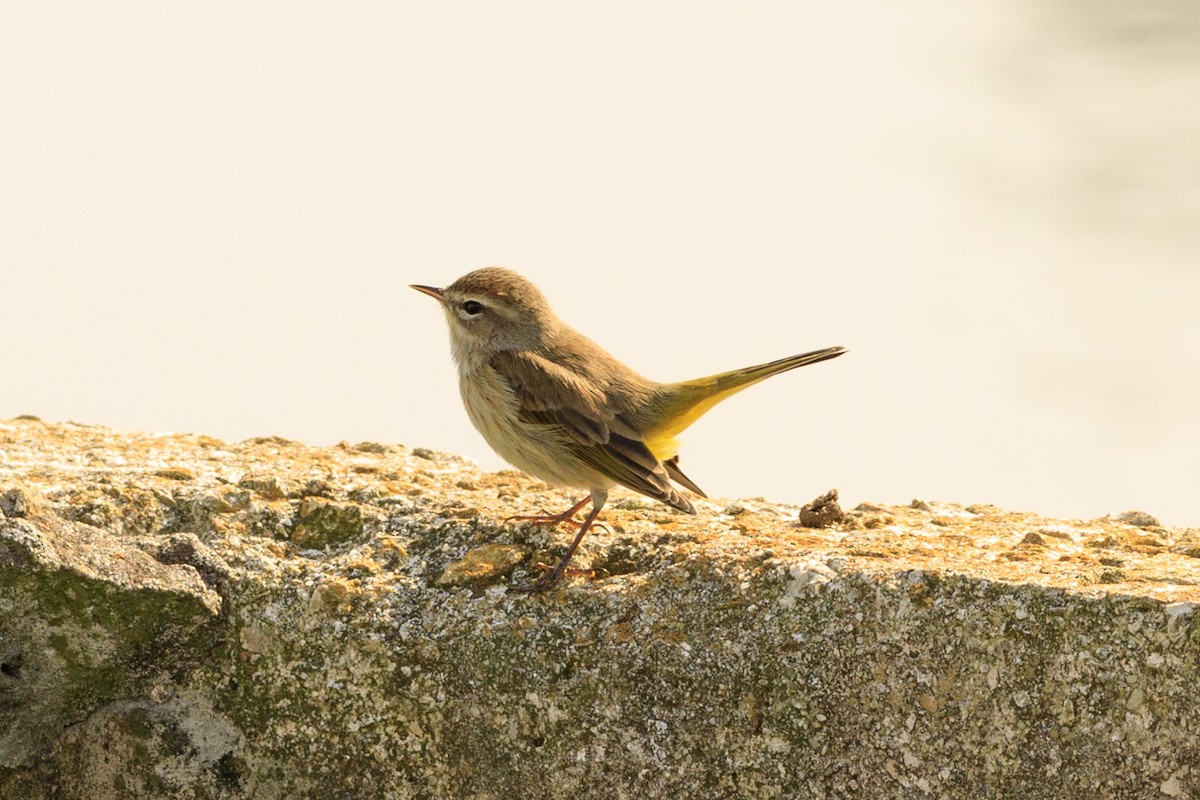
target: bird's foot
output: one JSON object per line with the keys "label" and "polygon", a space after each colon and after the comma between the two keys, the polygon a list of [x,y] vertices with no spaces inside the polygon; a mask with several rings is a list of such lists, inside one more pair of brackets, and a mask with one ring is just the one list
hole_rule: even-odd
{"label": "bird's foot", "polygon": [[543,509],[541,515],[523,516],[514,516],[506,519],[505,523],[514,521],[527,522],[555,527],[560,524],[567,524],[579,531],[587,523],[580,523],[573,518],[575,514],[591,501],[591,497],[587,497],[582,500],[567,510],[559,514],[550,514]]}
{"label": "bird's foot", "polygon": [[505,524],[512,522],[527,522],[555,527],[561,524],[565,524],[577,530],[584,524],[574,519],[574,508],[566,512],[553,515],[543,511],[542,515],[520,516],[514,516],[504,519]]}
{"label": "bird's foot", "polygon": [[[509,517],[504,520],[505,524],[514,521],[545,525],[552,528],[564,524],[577,531],[581,529],[586,523],[578,521],[571,516],[561,515],[531,516],[519,516]],[[607,534],[611,534],[611,530],[603,523],[594,523],[593,527],[603,530]]]}
{"label": "bird's foot", "polygon": [[555,584],[562,575],[557,576],[550,573],[535,581],[533,583],[510,587],[509,591],[517,593],[535,594],[545,591]]}
{"label": "bird's foot", "polygon": [[547,573],[532,583],[518,586],[510,587],[510,591],[524,593],[538,593],[553,587],[564,575],[575,576],[590,576],[595,574],[594,570],[583,568],[567,568],[561,564],[555,567],[542,563],[535,563],[533,568]]}
{"label": "bird's foot", "polygon": [[[578,527],[574,539],[559,562],[542,577],[530,584],[512,587],[514,592],[535,593],[544,591],[555,585],[568,570],[567,566],[585,534],[595,521],[603,503],[593,503],[593,508],[582,523],[576,523],[572,516],[583,507],[591,498],[586,498],[560,515],[537,517],[516,517],[511,519],[522,519],[526,521],[536,521],[553,525],[569,522]],[[547,567],[539,564],[536,568],[543,569]]]}

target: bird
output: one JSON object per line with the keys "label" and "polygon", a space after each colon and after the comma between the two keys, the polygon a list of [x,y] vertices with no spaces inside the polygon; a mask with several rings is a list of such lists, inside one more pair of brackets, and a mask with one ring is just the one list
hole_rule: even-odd
{"label": "bird", "polygon": [[[469,272],[443,288],[415,284],[410,287],[439,301],[449,326],[451,352],[457,368],[461,398],[471,422],[495,452],[512,465],[549,484],[586,490],[589,494],[561,514],[508,518],[557,526],[565,522],[579,527],[575,537],[557,565],[534,583],[513,589],[528,592],[541,592],[556,584],[605,504],[610,490],[618,484],[686,513],[695,514],[696,508],[677,486],[703,497],[708,495],[679,469],[679,434],[719,402],[773,375],[843,355],[845,347],[829,347],[698,379],[663,384],[644,377],[560,319],[535,284],[515,271],[501,267],[486,267]],[[591,508],[580,524],[574,518],[590,501]]]}

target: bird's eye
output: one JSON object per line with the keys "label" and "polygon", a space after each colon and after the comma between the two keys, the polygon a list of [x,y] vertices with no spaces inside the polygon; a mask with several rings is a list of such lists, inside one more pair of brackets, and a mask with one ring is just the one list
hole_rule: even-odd
{"label": "bird's eye", "polygon": [[469,315],[477,315],[483,311],[483,306],[480,302],[473,300],[467,300],[462,305],[463,310]]}

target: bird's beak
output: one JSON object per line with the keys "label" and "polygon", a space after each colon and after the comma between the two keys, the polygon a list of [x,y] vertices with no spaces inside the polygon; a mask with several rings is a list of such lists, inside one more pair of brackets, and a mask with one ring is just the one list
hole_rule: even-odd
{"label": "bird's beak", "polygon": [[435,298],[440,301],[444,301],[445,297],[442,289],[429,286],[419,285],[410,285],[411,288]]}

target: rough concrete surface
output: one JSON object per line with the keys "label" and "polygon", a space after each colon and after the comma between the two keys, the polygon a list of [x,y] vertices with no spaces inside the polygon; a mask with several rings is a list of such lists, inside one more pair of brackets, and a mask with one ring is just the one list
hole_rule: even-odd
{"label": "rough concrete surface", "polygon": [[[1178,798],[1200,796],[1200,670],[1195,609],[1200,601],[1200,531],[1164,527],[1146,513],[1068,522],[994,508],[915,501],[911,507],[860,506],[842,516],[829,503],[699,500],[696,518],[618,492],[576,557],[576,572],[543,596],[509,592],[563,552],[570,532],[503,523],[507,516],[565,508],[573,498],[511,472],[485,474],[457,457],[373,442],[316,449],[272,436],[233,444],[198,435],[132,433],[26,417],[0,422],[0,798],[891,798],[895,797]],[[801,518],[832,527],[800,528]]]}

